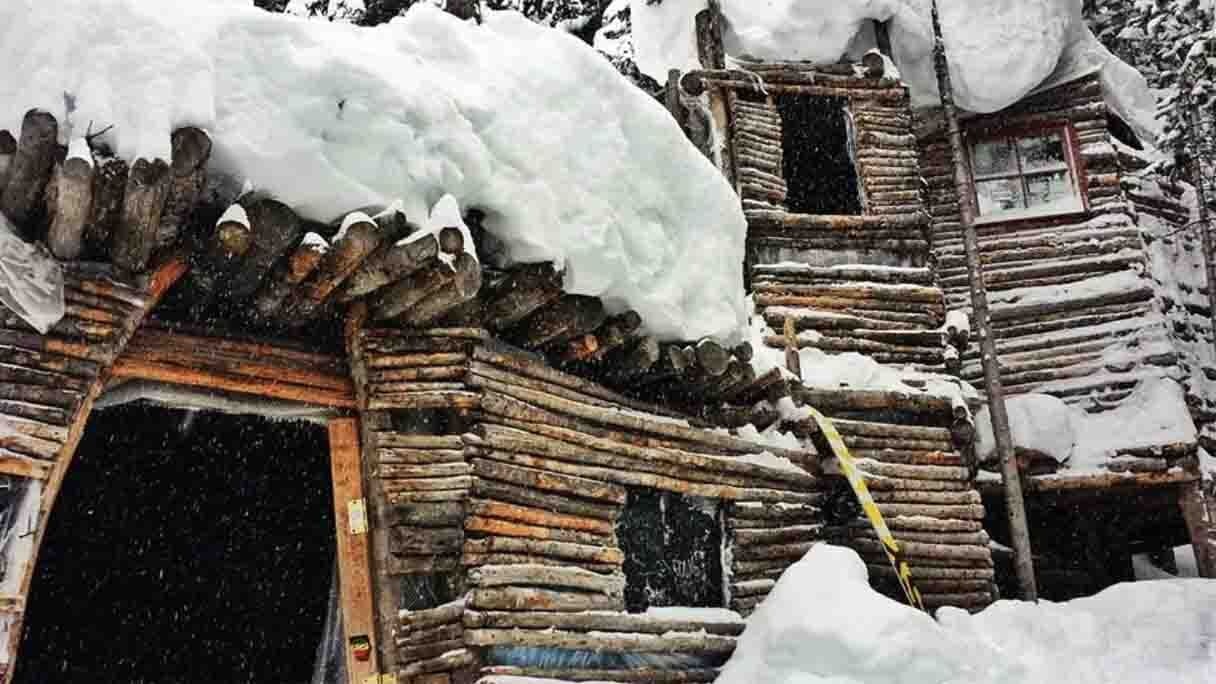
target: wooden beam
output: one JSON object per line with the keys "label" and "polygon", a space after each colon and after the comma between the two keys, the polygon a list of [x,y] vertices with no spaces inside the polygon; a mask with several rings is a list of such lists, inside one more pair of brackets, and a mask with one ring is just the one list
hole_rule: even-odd
{"label": "wooden beam", "polygon": [[[349,682],[363,682],[379,672],[369,552],[368,520],[363,492],[361,453],[359,441],[359,420],[351,418],[332,419],[328,424],[333,488],[341,607],[342,611],[347,678]],[[365,640],[366,652],[358,656],[355,645]]]}
{"label": "wooden beam", "polygon": [[328,407],[347,409],[356,408],[354,388],[341,360],[336,357],[281,348],[269,341],[249,342],[155,329],[145,329],[138,332],[113,366],[110,375],[116,379],[138,379],[205,388]]}
{"label": "wooden beam", "polygon": [[1195,482],[1182,486],[1179,493],[1179,504],[1186,524],[1196,560],[1199,578],[1216,578],[1216,502],[1204,491],[1202,482]]}
{"label": "wooden beam", "polygon": [[210,370],[186,367],[134,358],[122,357],[113,365],[111,377],[138,379],[210,389],[335,408],[352,409],[357,406],[353,391],[330,390],[302,385],[281,382],[272,377],[261,377],[249,375],[234,375]]}

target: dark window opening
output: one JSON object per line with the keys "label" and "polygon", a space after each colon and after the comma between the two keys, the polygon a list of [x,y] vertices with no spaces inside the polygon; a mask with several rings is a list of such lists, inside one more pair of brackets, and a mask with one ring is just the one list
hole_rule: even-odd
{"label": "dark window opening", "polygon": [[1116,115],[1108,113],[1106,117],[1106,122],[1110,135],[1120,142],[1136,150],[1142,150],[1143,147],[1137,135],[1132,129],[1123,119]]}
{"label": "dark window opening", "polygon": [[782,122],[783,173],[788,187],[786,202],[790,212],[807,214],[856,215],[862,212],[857,171],[850,149],[851,141],[844,98],[798,95],[794,96],[780,96],[775,99]]}
{"label": "dark window opening", "polygon": [[721,548],[721,524],[717,502],[648,489],[630,489],[626,505],[617,526],[617,532],[624,555],[624,573],[626,577],[625,602],[629,612],[639,612],[651,607],[722,607],[726,604],[723,592]]}
{"label": "dark window opening", "polygon": [[334,569],[334,526],[327,437],[322,426],[208,412],[189,412],[137,404],[97,412],[91,418],[50,520],[32,586],[16,677],[16,682],[171,682],[179,684],[226,682],[306,682],[310,679],[327,612]]}

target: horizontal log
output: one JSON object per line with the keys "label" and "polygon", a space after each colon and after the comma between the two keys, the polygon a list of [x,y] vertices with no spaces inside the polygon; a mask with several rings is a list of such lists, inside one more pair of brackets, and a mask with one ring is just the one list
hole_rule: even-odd
{"label": "horizontal log", "polygon": [[[448,652],[461,650],[464,645],[463,637],[455,639],[431,643],[408,646],[399,646],[397,651],[398,657],[402,662],[413,662],[436,657]],[[412,681],[418,681],[417,677]]]}
{"label": "horizontal log", "polygon": [[531,586],[561,589],[570,589],[601,594],[616,598],[623,596],[625,585],[624,575],[606,575],[592,572],[576,567],[560,567],[537,565],[488,565],[470,569],[468,573],[468,581],[474,587],[521,586]]}
{"label": "horizontal log", "polygon": [[321,406],[340,408],[356,408],[357,404],[352,392],[297,385],[269,383],[263,378],[235,375],[195,368],[186,368],[170,364],[124,357],[117,360],[111,370],[111,377],[139,379],[205,388]]}
{"label": "horizontal log", "polygon": [[465,629],[489,628],[494,629],[555,629],[576,632],[618,632],[652,634],[663,634],[669,632],[693,632],[704,631],[709,634],[728,636],[737,636],[743,633],[744,621],[721,621],[717,620],[701,621],[691,618],[668,618],[650,613],[635,613],[592,611],[578,613],[533,611],[479,611],[467,610],[463,615]]}
{"label": "horizontal log", "polygon": [[392,553],[401,555],[410,554],[431,554],[454,553],[460,550],[464,540],[464,531],[459,528],[432,528],[392,527],[389,531],[389,548]]}
{"label": "horizontal log", "polygon": [[633,667],[623,670],[523,667],[495,665],[481,668],[479,684],[519,684],[518,677],[539,678],[540,681],[559,682],[623,682],[653,684],[664,684],[705,683],[715,681],[719,675],[719,670],[712,668],[673,670],[642,667]]}
{"label": "horizontal log", "polygon": [[465,520],[465,529],[472,533],[557,541],[594,545],[598,544],[615,545],[615,539],[612,535],[555,528],[481,516],[471,515]]}
{"label": "horizontal log", "polygon": [[461,501],[444,501],[428,503],[415,502],[397,506],[389,507],[389,517],[392,523],[398,525],[431,528],[462,527],[466,515],[465,506]]}
{"label": "horizontal log", "polygon": [[414,662],[400,669],[397,674],[399,679],[408,681],[411,677],[436,672],[449,672],[472,666],[477,663],[477,657],[470,651],[463,649],[462,650],[449,652],[435,658]]}
{"label": "horizontal log", "polygon": [[745,214],[750,226],[768,226],[786,229],[830,231],[835,230],[855,230],[862,231],[874,229],[882,230],[922,228],[928,224],[928,215],[918,214],[900,217],[879,217],[869,216],[797,214],[782,212],[770,212],[752,211]]}
{"label": "horizontal log", "polygon": [[614,525],[604,520],[553,512],[549,510],[484,499],[474,499],[469,502],[469,513],[474,515],[557,529],[588,532],[603,535],[612,535],[615,531]]}
{"label": "horizontal log", "polygon": [[465,487],[450,489],[428,490],[419,490],[406,485],[384,486],[386,498],[391,505],[398,506],[416,503],[427,503],[463,501],[469,497],[469,489]]}
{"label": "horizontal log", "polygon": [[375,453],[377,463],[382,464],[420,465],[462,463],[464,459],[463,451],[457,450],[423,449],[379,448]]}
{"label": "horizontal log", "polygon": [[506,646],[548,648],[602,652],[641,653],[675,653],[728,654],[734,652],[735,640],[730,637],[709,634],[672,632],[662,635],[618,633],[584,633],[559,630],[512,630],[470,629],[465,632],[466,644],[483,647]]}
{"label": "horizontal log", "polygon": [[464,599],[460,599],[433,608],[416,610],[400,610],[398,614],[399,624],[404,631],[423,630],[442,625],[460,622],[465,609]]}
{"label": "horizontal log", "polygon": [[459,613],[454,619],[443,623],[438,623],[425,627],[415,626],[402,630],[401,636],[397,638],[396,642],[398,646],[443,642],[455,639],[460,639],[463,635],[464,628]]}
{"label": "horizontal log", "polygon": [[577,497],[623,504],[626,498],[626,492],[624,487],[610,483],[531,468],[486,460],[479,458],[472,461],[474,470],[477,476]]}
{"label": "horizontal log", "polygon": [[489,588],[475,588],[470,591],[467,599],[469,608],[486,610],[579,612],[591,610],[618,610],[624,608],[622,599],[595,592],[560,591],[531,587],[498,586]]}
{"label": "horizontal log", "polygon": [[739,547],[752,546],[760,546],[790,542],[814,541],[822,538],[824,527],[820,525],[799,525],[770,529],[735,529],[734,534],[734,541]]}
{"label": "horizontal log", "polygon": [[619,506],[581,499],[559,494],[549,494],[532,488],[528,485],[521,485],[479,476],[473,482],[473,491],[477,497],[502,501],[517,505],[543,509],[566,515],[593,518],[606,521],[614,521],[619,511]]}
{"label": "horizontal log", "polygon": [[623,555],[620,549],[607,547],[573,543],[508,537],[488,537],[481,539],[466,539],[463,550],[465,554],[482,554],[501,553],[537,556],[602,564],[620,564],[623,560]]}
{"label": "horizontal log", "polygon": [[[995,577],[995,571],[991,568],[974,567],[938,568],[910,564],[913,581],[924,580],[930,581],[935,580],[983,580],[992,581]],[[896,573],[888,563],[867,563],[867,570],[871,575],[888,577],[894,577]]]}

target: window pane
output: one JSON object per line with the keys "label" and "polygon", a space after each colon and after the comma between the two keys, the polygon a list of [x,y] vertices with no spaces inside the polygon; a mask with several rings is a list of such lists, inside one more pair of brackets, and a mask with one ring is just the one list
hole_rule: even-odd
{"label": "window pane", "polygon": [[1016,173],[1017,169],[1012,147],[1007,139],[1001,139],[976,143],[973,147],[974,173],[977,177],[997,174]]}
{"label": "window pane", "polygon": [[1012,210],[1017,210],[1025,207],[1020,178],[1013,178],[976,182],[976,189],[979,214],[982,216]]}
{"label": "window pane", "polygon": [[1058,132],[1049,135],[1020,138],[1016,141],[1021,158],[1024,172],[1049,169],[1054,170],[1068,167],[1062,135]]}
{"label": "window pane", "polygon": [[1076,203],[1077,196],[1067,170],[1047,173],[1028,175],[1027,180],[1027,205],[1031,207],[1048,207],[1059,206],[1062,210],[1066,210]]}

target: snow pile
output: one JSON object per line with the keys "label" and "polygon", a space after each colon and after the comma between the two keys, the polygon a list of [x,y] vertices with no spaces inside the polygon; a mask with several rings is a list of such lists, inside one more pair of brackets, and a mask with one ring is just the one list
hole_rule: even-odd
{"label": "snow pile", "polygon": [[[1157,131],[1152,97],[1144,78],[1102,47],[1081,19],[1081,0],[939,0],[939,8],[956,100],[966,110],[981,112],[999,111],[1044,86],[1060,84],[1100,68],[1114,110],[1150,137]],[[744,58],[832,63],[843,57],[855,60],[876,44],[870,20],[889,21],[893,56],[917,106],[933,106],[939,102],[933,65],[929,0],[721,0],[722,10],[727,20],[723,38],[729,55]],[[637,62],[642,71],[662,82],[669,68],[697,69],[694,16],[707,5],[705,0],[666,0],[659,4],[633,0],[633,23]]]}
{"label": "snow pile", "polygon": [[0,128],[16,130],[26,109],[39,106],[58,116],[65,139],[114,126],[102,139],[124,158],[168,156],[171,129],[194,124],[210,131],[215,144],[211,169],[273,195],[312,220],[329,221],[349,211],[401,199],[408,218],[419,223],[442,194],[451,193],[462,207],[486,211],[485,227],[503,242],[514,261],[552,260],[565,267],[568,291],[604,297],[612,309],[635,308],[659,337],[690,339],[712,334],[731,341],[746,322],[741,290],[745,224],[736,196],[722,177],[694,148],[662,106],[623,78],[596,51],[564,32],[540,26],[513,12],[486,12],[484,25],[465,23],[428,5],[416,5],[404,16],[374,29],[263,12],[246,0],[199,0],[166,9],[160,0],[8,0],[0,4],[0,65],[17,77],[0,80]]}
{"label": "snow pile", "polygon": [[1179,580],[1117,585],[1095,596],[1064,603],[1002,601],[975,615],[949,608],[938,610],[937,619],[878,594],[868,586],[865,564],[852,550],[820,544],[784,573],[772,592],[753,614],[733,656],[717,681],[721,684],[859,684],[877,682],[908,684],[1041,684],[1045,682],[1140,684],[1145,682],[1204,683],[1216,680],[1216,582]]}
{"label": "snow pile", "polygon": [[[1073,423],[1074,410],[1058,398],[1049,395],[1032,393],[1009,397],[1006,402],[1012,440],[1015,448],[1020,452],[1052,459],[1059,463],[1068,461],[1073,452],[1077,439]],[[997,458],[995,440],[992,429],[989,407],[985,405],[976,415],[976,452],[982,462],[993,461]]]}
{"label": "snow pile", "polygon": [[[1182,387],[1172,379],[1157,377],[1143,380],[1134,392],[1113,409],[1092,414],[1050,395],[1029,393],[1007,398],[1006,402],[1014,446],[1020,452],[1040,455],[1068,465],[1069,472],[1105,470],[1104,464],[1121,450],[1133,450],[1196,442],[1198,434],[1188,409]],[[991,462],[997,459],[988,406],[976,413],[977,435],[976,448],[980,461]]]}
{"label": "snow pile", "polygon": [[0,213],[0,302],[41,333],[45,334],[65,313],[63,273],[60,264],[43,248],[26,242],[19,236],[15,228],[4,215]]}

